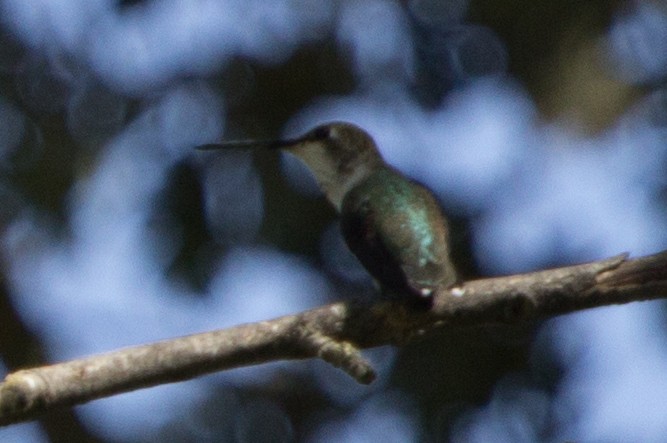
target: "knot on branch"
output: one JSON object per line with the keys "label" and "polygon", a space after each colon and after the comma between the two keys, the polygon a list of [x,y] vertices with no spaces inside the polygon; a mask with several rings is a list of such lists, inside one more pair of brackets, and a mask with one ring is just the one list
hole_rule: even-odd
{"label": "knot on branch", "polygon": [[20,415],[29,410],[41,409],[46,402],[40,393],[47,392],[47,383],[40,375],[28,370],[24,370],[8,375],[0,386],[0,417],[7,418]]}
{"label": "knot on branch", "polygon": [[318,331],[309,330],[306,326],[299,337],[300,345],[305,351],[307,355],[320,358],[330,364],[343,370],[359,382],[363,384],[369,384],[376,378],[376,374],[370,363],[363,357],[358,347],[349,342],[337,340]]}

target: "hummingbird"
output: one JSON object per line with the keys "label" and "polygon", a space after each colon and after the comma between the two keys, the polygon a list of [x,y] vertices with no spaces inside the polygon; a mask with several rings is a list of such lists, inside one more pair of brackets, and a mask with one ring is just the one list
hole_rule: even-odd
{"label": "hummingbird", "polygon": [[298,138],[268,141],[237,141],[203,145],[196,148],[202,150],[238,148],[282,149],[296,156],[309,168],[327,199],[340,216],[341,231],[349,248],[379,285],[383,294],[390,299],[400,299],[407,296],[428,301],[436,289],[451,287],[457,282],[456,272],[450,258],[448,224],[440,206],[430,190],[405,176],[385,162],[373,138],[358,126],[343,122],[334,122],[318,126]]}

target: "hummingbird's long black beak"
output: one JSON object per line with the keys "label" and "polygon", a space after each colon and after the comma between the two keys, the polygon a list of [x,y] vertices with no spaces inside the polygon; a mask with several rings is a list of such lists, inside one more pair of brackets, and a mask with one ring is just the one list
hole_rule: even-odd
{"label": "hummingbird's long black beak", "polygon": [[301,139],[288,139],[286,140],[273,140],[269,141],[265,140],[247,140],[223,142],[221,143],[207,144],[196,146],[195,149],[203,151],[221,150],[228,149],[278,149],[289,148],[301,142]]}

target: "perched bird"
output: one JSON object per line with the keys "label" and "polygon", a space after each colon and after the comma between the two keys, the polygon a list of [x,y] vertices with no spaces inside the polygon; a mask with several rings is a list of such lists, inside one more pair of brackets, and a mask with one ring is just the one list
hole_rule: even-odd
{"label": "perched bird", "polygon": [[349,248],[380,285],[384,294],[393,299],[411,296],[427,300],[436,288],[452,286],[456,281],[456,272],[450,260],[447,222],[437,201],[427,188],[410,180],[384,161],[372,137],[362,129],[349,123],[335,122],[316,127],[299,138],[274,141],[242,141],[204,145],[197,148],[204,150],[232,148],[257,148],[282,149],[295,155],[308,166],[328,200],[340,214],[342,232]]}

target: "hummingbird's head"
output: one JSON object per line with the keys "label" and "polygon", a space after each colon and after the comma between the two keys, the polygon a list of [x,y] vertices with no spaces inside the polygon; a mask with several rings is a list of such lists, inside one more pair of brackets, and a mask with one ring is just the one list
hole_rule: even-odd
{"label": "hummingbird's head", "polygon": [[374,141],[369,134],[362,129],[352,124],[340,122],[333,122],[324,125],[320,125],[298,138],[274,141],[235,141],[198,146],[199,150],[213,150],[235,148],[249,148],[282,149],[295,155],[303,161],[310,169],[327,198],[337,210],[340,210],[343,199],[349,190],[355,186],[378,168],[385,165]]}
{"label": "hummingbird's head", "polygon": [[362,129],[349,123],[334,122],[316,127],[299,138],[277,142],[277,146],[293,154],[299,158],[309,167],[328,199],[339,210],[343,199],[347,192],[379,167],[383,166],[384,162],[372,137]]}

